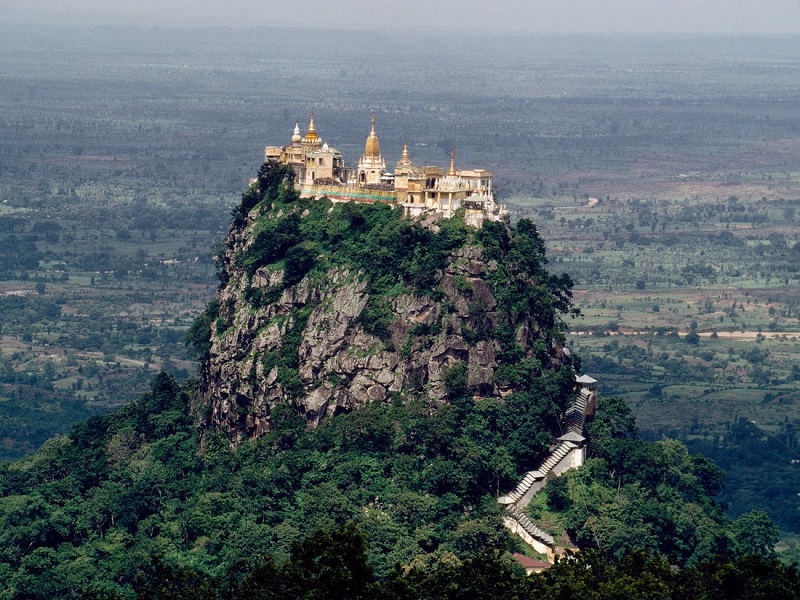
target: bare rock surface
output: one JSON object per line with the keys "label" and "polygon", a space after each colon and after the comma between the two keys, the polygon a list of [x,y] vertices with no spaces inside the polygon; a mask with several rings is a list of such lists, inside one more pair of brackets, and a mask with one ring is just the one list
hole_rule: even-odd
{"label": "bare rock surface", "polygon": [[[220,319],[227,327],[215,327],[209,359],[203,364],[201,401],[206,409],[201,425],[222,428],[236,444],[246,437],[256,437],[269,430],[271,412],[278,403],[288,403],[304,416],[311,428],[337,412],[355,410],[371,402],[387,400],[394,393],[423,396],[435,403],[447,401],[446,372],[458,363],[466,366],[466,387],[476,397],[501,397],[509,392],[494,383],[500,349],[499,341],[479,332],[492,331],[498,319],[497,301],[485,276],[498,266],[485,259],[481,247],[469,244],[453,253],[446,268],[440,274],[437,296],[407,292],[387,298],[392,314],[387,335],[379,337],[369,332],[362,319],[370,298],[363,274],[340,267],[330,268],[322,277],[317,273],[281,290],[285,274],[273,268],[260,268],[250,275],[236,263],[236,256],[252,242],[252,217],[249,224],[229,234],[222,259],[223,273],[219,295]],[[275,301],[261,307],[247,299],[247,291],[263,291],[278,290]],[[523,320],[516,328],[516,340],[525,348],[531,347],[533,326]],[[289,355],[295,367],[288,368],[275,357]],[[554,357],[562,350],[552,347]]]}

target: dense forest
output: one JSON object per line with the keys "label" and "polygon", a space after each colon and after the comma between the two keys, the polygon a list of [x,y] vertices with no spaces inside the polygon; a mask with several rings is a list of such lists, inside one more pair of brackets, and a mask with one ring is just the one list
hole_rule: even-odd
{"label": "dense forest", "polygon": [[688,598],[703,588],[711,598],[791,597],[800,590],[797,572],[774,559],[775,527],[759,512],[730,521],[711,497],[720,487],[722,474],[707,458],[689,454],[679,442],[650,443],[639,439],[623,403],[610,399],[589,430],[594,455],[584,468],[547,484],[544,510],[562,518],[567,532],[584,549],[577,560],[558,563],[547,575],[524,578],[504,553],[525,550],[503,530],[494,496],[497,477],[513,474],[510,408],[457,399],[433,412],[419,402],[377,403],[350,415],[340,415],[312,432],[291,409],[277,410],[272,432],[233,451],[224,435],[208,436],[202,449],[189,410],[197,382],[180,384],[164,373],[152,382],[151,391],[113,414],[91,418],[27,458],[1,466],[0,569],[8,598],[226,597],[305,598],[388,597],[465,598],[467,594],[566,597],[583,589],[592,597],[618,597],[627,590],[651,589],[654,598]]}
{"label": "dense forest", "polygon": [[[516,480],[538,456],[552,432],[553,394],[566,392],[540,385],[552,375],[546,368],[528,387],[503,398],[475,401],[457,376],[450,380],[448,403],[432,404],[424,398],[400,395],[326,420],[313,431],[289,404],[273,408],[270,431],[233,449],[225,432],[206,429],[201,439],[197,427],[197,380],[181,382],[163,372],[152,381],[149,392],[112,413],[87,419],[25,459],[0,465],[0,574],[7,598],[78,597],[117,598],[148,597],[378,598],[551,597],[611,597],[647,595],[654,598],[723,597],[794,597],[800,588],[797,572],[776,562],[774,548],[778,530],[762,512],[749,512],[732,521],[715,500],[724,476],[716,465],[674,440],[642,441],[628,407],[619,398],[607,398],[587,430],[591,455],[584,467],[549,482],[530,514],[581,550],[577,558],[562,561],[544,575],[526,578],[507,553],[527,550],[503,528],[496,498],[501,488]],[[245,194],[234,220],[262,203],[297,203],[284,173],[262,169],[263,195]],[[501,252],[498,240],[536,240],[535,230],[523,223],[519,229],[491,228],[476,236],[480,243]],[[216,320],[201,315],[189,338],[196,345],[218,328]],[[387,216],[384,207],[360,206],[357,211],[379,223]],[[363,245],[356,236],[343,235],[327,244],[350,246],[349,255]],[[544,276],[544,254],[526,253],[536,271]],[[567,309],[554,290],[550,302],[560,313]],[[508,302],[527,295],[525,287],[509,291]],[[296,228],[294,243],[303,246],[302,229]],[[273,235],[263,240],[274,245],[282,239]]]}

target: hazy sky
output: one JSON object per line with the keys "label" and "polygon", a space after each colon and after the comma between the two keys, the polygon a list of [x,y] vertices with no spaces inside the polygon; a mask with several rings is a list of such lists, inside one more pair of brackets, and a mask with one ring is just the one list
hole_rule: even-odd
{"label": "hazy sky", "polygon": [[437,28],[458,32],[483,32],[495,34],[505,31],[542,33],[625,32],[726,33],[800,33],[800,0],[338,0],[260,0],[68,0],[0,0],[0,14],[5,22],[20,23],[163,26],[167,27],[248,26],[307,27],[319,29],[393,30],[408,33],[428,33]]}

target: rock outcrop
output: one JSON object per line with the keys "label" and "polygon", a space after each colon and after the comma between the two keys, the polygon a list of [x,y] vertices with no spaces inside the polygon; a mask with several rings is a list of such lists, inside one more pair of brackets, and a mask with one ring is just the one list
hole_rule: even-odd
{"label": "rock outcrop", "polygon": [[[206,409],[203,425],[222,428],[236,444],[245,437],[256,437],[269,430],[271,410],[281,402],[295,407],[313,428],[324,418],[396,396],[421,395],[434,403],[446,401],[454,385],[475,397],[501,396],[513,390],[496,382],[501,343],[493,334],[501,316],[493,288],[487,280],[498,265],[472,237],[451,252],[440,272],[435,273],[439,285],[423,294],[401,285],[377,296],[363,271],[340,264],[311,270],[291,285],[286,285],[286,267],[278,261],[247,270],[240,259],[254,242],[259,221],[281,218],[294,209],[302,220],[309,213],[298,208],[260,205],[232,226],[221,254],[221,285],[218,296],[219,316],[212,329],[210,350],[203,364],[201,390]],[[522,315],[513,325],[517,344],[529,355],[542,335],[538,323]],[[378,301],[388,317],[380,332],[365,318],[371,298]],[[557,343],[547,339],[546,359],[557,367],[570,358]]]}

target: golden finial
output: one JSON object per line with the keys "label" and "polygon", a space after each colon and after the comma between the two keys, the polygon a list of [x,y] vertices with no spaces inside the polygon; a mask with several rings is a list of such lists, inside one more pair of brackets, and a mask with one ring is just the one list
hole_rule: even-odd
{"label": "golden finial", "polygon": [[405,140],[404,138],[404,144],[401,156],[400,162],[403,164],[407,164],[411,163],[408,148],[407,137]]}
{"label": "golden finial", "polygon": [[375,117],[373,112],[371,120],[372,127],[366,142],[364,155],[367,157],[379,158],[381,154],[379,141],[375,131]]}
{"label": "golden finial", "polygon": [[455,164],[455,148],[454,143],[451,147],[451,155],[450,168],[447,174],[449,176],[454,176],[456,175]]}
{"label": "golden finial", "polygon": [[304,141],[309,142],[314,142],[318,139],[317,132],[315,127],[314,118],[314,112],[312,109],[310,116],[310,121],[307,132],[305,136]]}

